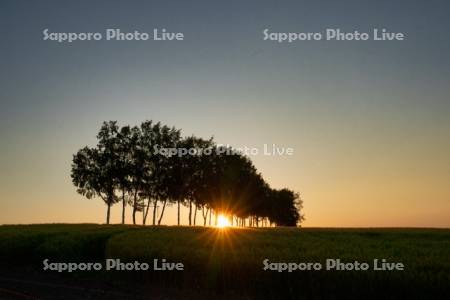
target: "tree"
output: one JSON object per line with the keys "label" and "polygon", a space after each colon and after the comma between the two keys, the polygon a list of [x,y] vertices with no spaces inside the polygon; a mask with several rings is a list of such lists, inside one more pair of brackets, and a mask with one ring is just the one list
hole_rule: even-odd
{"label": "tree", "polygon": [[97,136],[98,144],[96,148],[90,148],[86,147],[77,152],[73,158],[71,175],[73,183],[77,187],[77,191],[88,198],[98,196],[102,198],[107,205],[107,212],[106,223],[110,224],[110,207],[119,200],[115,193],[116,189],[120,186],[120,163],[119,148],[118,127],[116,121],[103,122],[103,123]]}
{"label": "tree", "polygon": [[[195,220],[198,207],[204,205],[203,199],[197,199],[197,192],[202,186],[205,180],[203,167],[207,166],[202,164],[203,158],[209,154],[205,154],[205,149],[210,149],[213,144],[212,138],[208,140],[204,140],[194,136],[183,138],[179,143],[179,147],[189,152],[180,158],[179,169],[182,184],[183,188],[182,193],[187,202],[189,208],[188,219],[189,225],[195,224]],[[192,208],[193,204],[195,207],[194,216],[192,213]]]}
{"label": "tree", "polygon": [[131,128],[130,135],[129,144],[130,154],[129,152],[130,158],[128,168],[129,184],[128,182],[130,197],[130,204],[132,207],[132,221],[135,226],[136,224],[136,215],[138,211],[144,211],[144,205],[142,197],[142,193],[144,182],[144,176],[147,167],[145,163],[146,158],[146,154],[142,144],[141,132],[139,128],[135,126]]}
{"label": "tree", "polygon": [[[184,202],[186,194],[185,177],[185,170],[183,157],[178,155],[164,155],[160,154],[159,167],[160,180],[159,183],[160,191],[169,201],[173,201],[177,203],[177,224],[180,225],[180,207]],[[180,131],[173,128],[163,127],[161,132],[162,136],[161,144],[163,148],[170,149],[181,149],[181,142]]]}
{"label": "tree", "polygon": [[122,205],[122,224],[125,224],[125,214],[127,202],[128,202],[127,195],[130,191],[131,185],[130,179],[132,171],[131,164],[132,155],[133,147],[134,146],[131,142],[131,130],[129,126],[125,126],[120,129],[118,136],[118,149],[117,172],[117,180],[120,191],[121,189]]}
{"label": "tree", "polygon": [[[195,226],[197,210],[201,210],[205,226],[209,215],[210,226],[213,213],[216,217],[221,213],[228,215],[233,222],[235,216],[237,225],[245,226],[247,218],[250,226],[258,226],[262,220],[262,226],[266,226],[268,221],[279,226],[295,226],[303,220],[302,209],[302,201],[297,193],[287,189],[275,190],[270,187],[248,157],[236,152],[230,147],[216,146],[212,138],[206,140],[193,136],[182,138],[180,130],[150,121],[145,121],[138,127],[124,126],[120,128],[115,121],[103,122],[97,137],[98,143],[95,148],[86,147],[78,151],[73,158],[71,175],[78,192],[88,198],[101,197],[107,205],[107,223],[110,223],[110,208],[114,203],[122,201],[122,224],[124,224],[127,203],[131,205],[133,224],[136,224],[136,213],[142,211],[142,222],[144,226],[151,208],[153,205],[152,224],[160,226],[167,204],[177,203],[178,217],[178,225],[180,225],[180,207],[185,204],[189,209],[188,223]],[[157,206],[162,201],[162,209],[157,222]],[[176,149],[175,154],[166,151]]]}
{"label": "tree", "polygon": [[118,201],[118,199],[114,193],[115,185],[113,178],[110,174],[112,173],[108,161],[103,153],[99,152],[99,150],[86,147],[77,152],[73,157],[71,176],[73,183],[77,188],[77,192],[89,199],[99,196],[105,203],[107,207],[106,223],[110,224],[110,209],[112,205]]}
{"label": "tree", "polygon": [[[159,123],[156,123],[152,128],[154,140],[153,139],[152,150],[153,154],[152,158],[153,164],[153,179],[154,215],[154,219],[156,219],[156,209],[158,200],[163,202],[162,210],[157,224],[160,225],[164,214],[167,203],[175,202],[179,205],[183,196],[182,194],[183,188],[181,169],[181,162],[178,156],[169,155],[161,150],[170,149],[177,149],[179,146],[181,135],[180,130],[173,127],[163,126]],[[178,210],[178,224],[180,223],[179,212]]]}
{"label": "tree", "polygon": [[273,190],[270,192],[271,202],[271,206],[269,220],[274,223],[278,226],[296,226],[302,219],[303,221],[303,216],[300,215],[299,210],[302,206],[302,201],[299,196],[299,194],[292,191],[288,189],[283,189],[279,190]]}

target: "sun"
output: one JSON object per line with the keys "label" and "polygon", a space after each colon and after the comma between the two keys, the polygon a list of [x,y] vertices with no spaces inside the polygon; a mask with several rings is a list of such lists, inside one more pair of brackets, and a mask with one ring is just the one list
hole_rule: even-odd
{"label": "sun", "polygon": [[226,227],[230,226],[230,223],[227,217],[221,214],[218,216],[217,223],[217,227],[220,228],[226,228]]}

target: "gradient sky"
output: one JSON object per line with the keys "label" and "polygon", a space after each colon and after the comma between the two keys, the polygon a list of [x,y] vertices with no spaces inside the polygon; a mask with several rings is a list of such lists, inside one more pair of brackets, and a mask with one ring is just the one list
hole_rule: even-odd
{"label": "gradient sky", "polygon": [[[289,157],[253,156],[253,162],[273,188],[287,187],[300,192],[304,200],[305,226],[403,226],[450,227],[450,25],[448,1],[217,1],[4,1],[0,1],[0,223],[85,222],[105,222],[105,204],[99,199],[88,200],[77,194],[70,178],[71,155],[85,145],[95,145],[97,132],[103,120],[118,120],[120,124],[138,125],[142,120],[151,119],[181,128],[185,135],[214,136],[218,143],[261,148],[264,143],[295,148],[294,155]],[[262,40],[265,27],[275,31],[322,31],[327,28],[366,31],[381,27],[407,35],[406,41],[384,42],[315,41],[280,44]],[[107,28],[148,31],[158,28],[183,32],[186,40],[177,42],[131,41],[121,42],[99,41],[64,44],[42,40],[42,31],[45,27],[54,32],[103,32]],[[175,208],[170,208],[165,217],[165,224],[175,224]],[[120,208],[118,204],[113,209],[112,222],[120,222]],[[183,222],[187,223],[187,213],[183,211]]]}

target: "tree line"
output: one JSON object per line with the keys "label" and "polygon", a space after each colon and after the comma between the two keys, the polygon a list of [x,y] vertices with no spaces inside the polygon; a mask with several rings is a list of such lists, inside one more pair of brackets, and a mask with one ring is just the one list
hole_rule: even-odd
{"label": "tree line", "polygon": [[[227,146],[217,146],[212,137],[209,139],[196,138],[195,136],[181,137],[181,130],[163,125],[160,122],[145,121],[140,126],[119,126],[116,121],[103,122],[97,135],[98,142],[96,147],[85,147],[72,156],[71,177],[77,192],[89,199],[99,196],[107,206],[106,223],[109,224],[111,206],[120,202],[122,206],[122,224],[124,224],[128,206],[131,210],[133,224],[137,223],[138,214],[142,214],[142,224],[146,224],[150,213],[153,225],[161,225],[166,207],[170,205],[177,205],[177,221],[180,226],[180,206],[189,208],[188,225],[196,225],[197,213],[201,213],[205,227],[209,217],[209,226],[212,222],[217,222],[217,215],[222,214],[229,216],[231,222],[238,226],[296,226],[304,219],[300,212],[303,203],[298,194],[288,189],[272,189],[256,169],[250,159]],[[214,214],[216,221],[212,221]],[[161,207],[160,214],[157,208]]]}

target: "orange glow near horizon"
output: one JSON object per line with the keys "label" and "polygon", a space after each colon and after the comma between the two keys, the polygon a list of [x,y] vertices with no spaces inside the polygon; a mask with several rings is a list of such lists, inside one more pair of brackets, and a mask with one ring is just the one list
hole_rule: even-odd
{"label": "orange glow near horizon", "polygon": [[228,217],[222,214],[221,213],[218,217],[217,222],[217,227],[223,229],[221,228],[225,228],[231,226],[230,222],[229,221]]}

